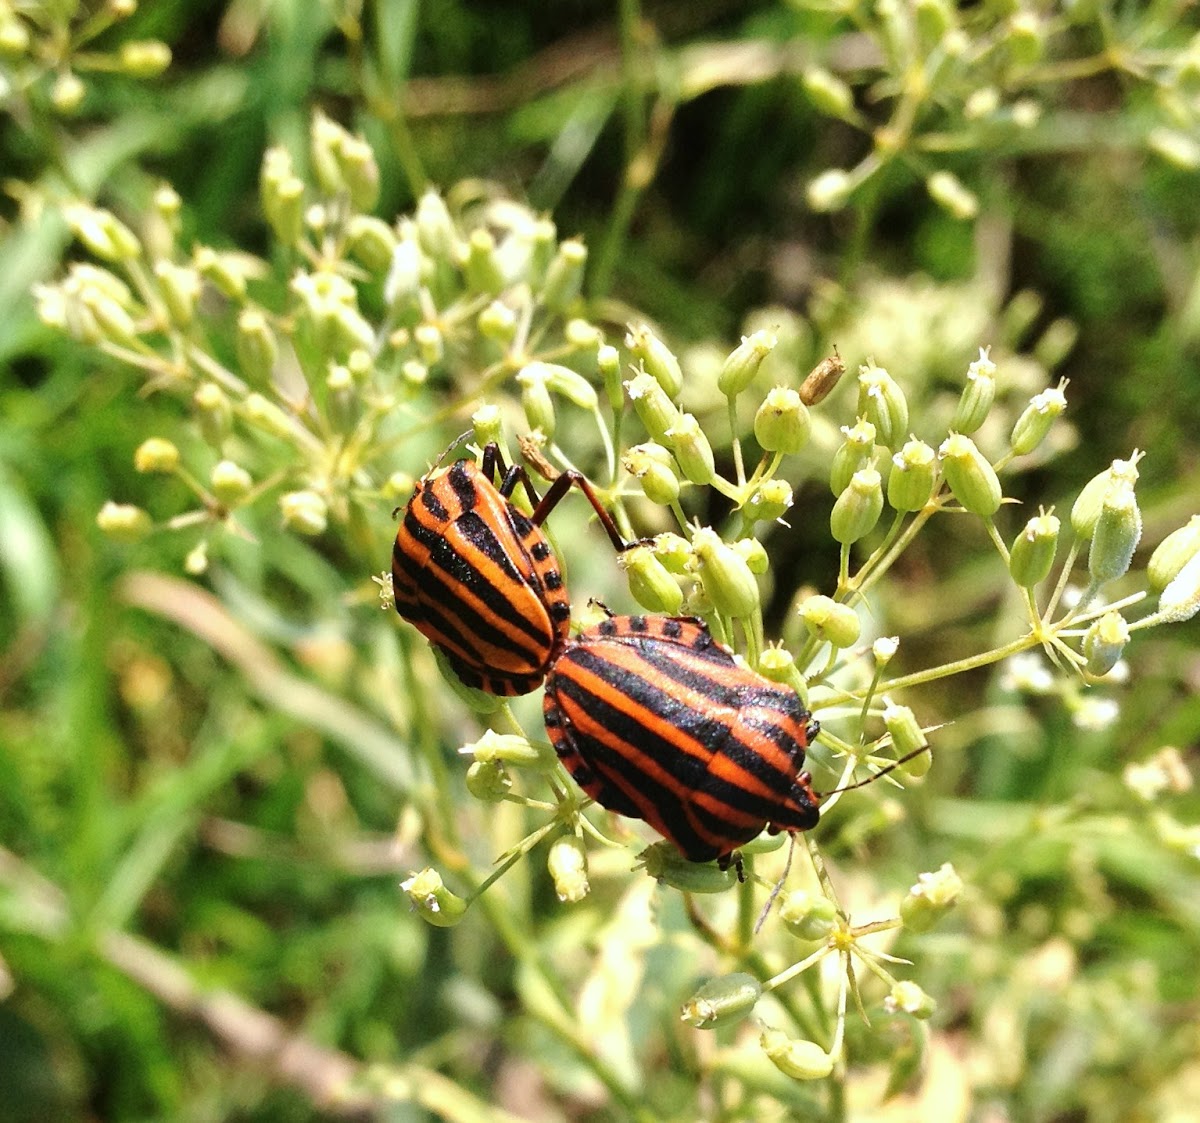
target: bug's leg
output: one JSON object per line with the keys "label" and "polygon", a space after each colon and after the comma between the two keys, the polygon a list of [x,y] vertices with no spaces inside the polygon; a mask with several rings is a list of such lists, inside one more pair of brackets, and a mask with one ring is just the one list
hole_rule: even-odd
{"label": "bug's leg", "polygon": [[583,493],[593,508],[611,542],[617,552],[624,552],[638,543],[627,543],[619,532],[611,515],[601,503],[590,483],[583,475],[573,470],[569,470],[562,473],[552,482],[545,495],[536,505],[531,518],[535,525],[540,525],[572,486],[577,486]]}

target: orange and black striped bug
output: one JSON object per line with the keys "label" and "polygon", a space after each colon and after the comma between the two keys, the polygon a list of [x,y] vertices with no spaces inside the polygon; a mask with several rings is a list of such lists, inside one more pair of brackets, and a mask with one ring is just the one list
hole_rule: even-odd
{"label": "orange and black striped bug", "polygon": [[[447,468],[436,467],[419,480],[401,518],[392,553],[392,579],[396,611],[444,653],[453,670],[466,685],[495,695],[512,696],[531,692],[541,684],[567,641],[571,609],[559,566],[540,524],[574,484],[590,501],[616,550],[628,547],[585,478],[573,471],[559,474],[540,501],[523,466],[506,467],[496,444],[486,445],[480,462],[461,458]],[[534,510],[527,516],[510,499],[519,482],[524,488]]]}
{"label": "orange and black striped bug", "polygon": [[694,862],[716,859],[723,869],[733,861],[734,851],[764,830],[796,832],[812,829],[819,820],[819,799],[802,769],[806,750],[820,729],[793,689],[773,682],[736,662],[730,651],[718,643],[701,620],[685,617],[614,616],[584,631],[566,646],[546,679],[544,718],[550,741],[571,775],[585,792],[608,810],[645,821]]}

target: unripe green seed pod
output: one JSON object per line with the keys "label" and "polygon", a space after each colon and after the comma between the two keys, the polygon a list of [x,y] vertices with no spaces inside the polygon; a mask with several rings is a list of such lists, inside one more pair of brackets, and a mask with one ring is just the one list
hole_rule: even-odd
{"label": "unripe green seed pod", "polygon": [[834,495],[839,496],[845,491],[855,473],[871,464],[874,452],[876,436],[875,426],[861,417],[853,427],[843,426],[841,430],[844,436],[844,441],[835,452],[831,462],[830,485]]}
{"label": "unripe green seed pod", "polygon": [[124,306],[98,289],[89,289],[80,294],[80,301],[90,314],[101,339],[119,346],[131,347],[136,345],[138,340],[138,330],[131,316]]}
{"label": "unripe green seed pod", "polygon": [[763,482],[756,488],[742,509],[746,519],[752,522],[761,521],[768,522],[780,519],[793,504],[793,493],[789,483],[780,479],[771,479]]}
{"label": "unripe green seed pod", "polygon": [[[326,378],[326,413],[334,430],[340,433],[349,433],[357,423],[360,415],[360,401],[353,376],[348,365],[334,364]],[[355,352],[356,356],[363,352]]]}
{"label": "unripe green seed pod", "polygon": [[622,461],[624,467],[640,484],[646,497],[653,503],[668,506],[677,500],[680,492],[680,485],[676,472],[674,459],[668,449],[654,442],[649,442],[629,448]]}
{"label": "unripe green seed pod", "polygon": [[86,86],[80,77],[71,70],[58,74],[51,89],[51,103],[58,112],[64,114],[71,114],[78,108],[86,93]]}
{"label": "unripe green seed pod", "polygon": [[622,552],[618,557],[619,564],[626,572],[631,594],[640,606],[651,612],[677,616],[682,606],[683,594],[677,581],[655,555],[651,547],[639,545]]}
{"label": "unripe green seed pod", "polygon": [[1088,560],[1088,568],[1091,579],[1098,584],[1118,579],[1128,571],[1133,555],[1141,536],[1142,520],[1132,485],[1122,480],[1114,480],[1105,496],[1094,530]]}
{"label": "unripe green seed pod", "polygon": [[900,916],[906,928],[915,933],[929,931],[947,911],[955,905],[963,887],[962,881],[951,864],[945,862],[939,870],[920,874],[918,880],[901,903]]}
{"label": "unripe green seed pod", "polygon": [[210,478],[210,484],[213,494],[227,508],[232,507],[249,492],[253,484],[251,476],[244,468],[230,460],[221,460],[213,467]]}
{"label": "unripe green seed pod", "polygon": [[172,324],[185,329],[192,323],[196,306],[202,287],[199,275],[192,267],[178,266],[164,260],[155,263],[153,270]]}
{"label": "unripe green seed pod", "polygon": [[517,380],[521,387],[521,401],[530,429],[538,430],[548,439],[553,437],[556,427],[556,418],[554,406],[543,371],[539,369],[545,364],[530,364],[516,376]]}
{"label": "unripe green seed pod", "polygon": [[1060,520],[1052,514],[1043,513],[1028,521],[1024,529],[1013,542],[1009,562],[1010,573],[1016,583],[1023,588],[1033,588],[1048,576],[1055,558],[1060,528]]}
{"label": "unripe green seed pod", "polygon": [[1062,414],[1066,407],[1065,389],[1069,382],[1064,379],[1056,387],[1047,389],[1032,397],[1028,405],[1014,424],[1010,439],[1010,447],[1016,455],[1025,455],[1037,448],[1045,437],[1056,419]]}
{"label": "unripe green seed pod", "polygon": [[637,856],[647,874],[660,883],[687,893],[720,893],[732,888],[737,882],[736,871],[731,867],[723,870],[715,863],[700,863],[688,861],[671,842],[661,841],[649,846]]}
{"label": "unripe green seed pod", "polygon": [[395,231],[389,224],[374,216],[360,214],[353,217],[346,227],[347,247],[354,258],[373,274],[382,274],[389,269],[397,243]]}
{"label": "unripe green seed pod", "polygon": [[1005,40],[1012,61],[1018,66],[1031,66],[1043,56],[1045,34],[1038,16],[1032,12],[1017,11],[1009,20],[1008,33]]}
{"label": "unripe green seed pod", "polygon": [[108,500],[98,512],[96,522],[100,530],[118,542],[133,544],[145,538],[153,528],[153,520],[145,510],[133,505],[116,503]]}
{"label": "unripe green seed pod", "polygon": [[208,541],[200,541],[186,556],[184,562],[184,571],[190,576],[197,577],[201,576],[207,571],[209,563],[208,554]]}
{"label": "unripe green seed pod", "polygon": [[294,172],[290,154],[284,148],[270,148],[264,154],[259,186],[260,200],[264,215],[281,245],[291,247],[297,245],[302,237],[305,184]]}
{"label": "unripe green seed pod", "polygon": [[670,532],[664,532],[653,539],[653,548],[655,555],[670,573],[679,575],[689,571],[693,560],[692,548],[688,540],[677,534]]}
{"label": "unripe green seed pod", "polygon": [[624,384],[627,394],[644,426],[653,439],[664,444],[670,444],[667,434],[680,417],[680,412],[655,378],[643,370]]}
{"label": "unripe green seed pod", "polygon": [[171,441],[158,437],[152,437],[143,442],[134,453],[134,469],[140,473],[172,474],[178,467],[180,460],[179,450]]}
{"label": "unripe green seed pod", "polygon": [[818,404],[834,389],[846,369],[844,363],[835,350],[834,355],[822,359],[808,374],[801,385],[799,392],[802,403],[811,408]]}
{"label": "unripe green seed pod", "polygon": [[793,454],[801,450],[808,441],[811,428],[811,420],[807,408],[796,390],[777,386],[767,394],[755,415],[754,424],[755,437],[763,451]]}
{"label": "unripe green seed pod", "polygon": [[985,420],[994,402],[996,365],[990,360],[987,348],[981,348],[979,358],[969,365],[965,385],[961,395],[950,427],[952,431],[968,435],[978,430]]}
{"label": "unripe green seed pod", "polygon": [[498,261],[495,240],[487,230],[480,228],[471,232],[467,242],[466,253],[463,269],[468,289],[474,293],[496,296],[504,287],[505,281]]}
{"label": "unripe green seed pod", "polygon": [[857,413],[875,427],[875,439],[881,444],[894,451],[908,431],[909,411],[903,390],[886,370],[873,365],[861,367],[858,380],[859,392]]}
{"label": "unripe green seed pod", "polygon": [[616,411],[620,410],[624,401],[620,377],[620,353],[614,346],[605,344],[599,347],[596,357],[597,369],[602,381],[610,408]]}
{"label": "unripe green seed pod", "polygon": [[581,839],[572,834],[565,834],[554,840],[549,849],[547,865],[558,899],[565,903],[576,903],[584,899],[589,893],[588,866],[586,849]]}
{"label": "unripe green seed pod", "polygon": [[63,213],[74,235],[91,253],[107,262],[125,262],[135,260],[141,256],[141,243],[133,232],[109,211],[82,203],[75,203],[64,206]]}
{"label": "unripe green seed pod", "polygon": [[522,735],[499,733],[490,729],[484,731],[477,741],[465,744],[459,749],[460,755],[469,756],[480,762],[499,762],[520,767],[531,767],[541,771],[553,770],[557,760],[550,748],[540,748]]}
{"label": "unripe green seed pod", "polygon": [[936,1002],[915,982],[906,980],[896,982],[884,1002],[885,1008],[889,1013],[904,1012],[922,1021],[931,1017],[937,1008]]}
{"label": "unripe green seed pod", "polygon": [[696,1029],[713,1029],[720,1025],[728,1025],[743,1020],[752,1010],[762,992],[762,984],[752,976],[744,973],[731,973],[711,980],[698,989],[684,1005],[680,1015],[684,1022]]}
{"label": "unripe green seed pod", "polygon": [[975,218],[979,209],[979,198],[965,186],[957,176],[943,169],[932,173],[926,180],[926,188],[931,198],[940,206],[955,218],[965,221]]}
{"label": "unripe green seed pod", "polygon": [[237,323],[236,350],[241,370],[250,381],[260,385],[270,381],[278,355],[278,344],[265,316],[260,309],[247,308],[239,315]]}
{"label": "unripe green seed pod", "polygon": [[940,43],[944,35],[953,27],[956,13],[952,5],[946,0],[914,0],[916,23],[921,42],[928,48]]}
{"label": "unripe green seed pod", "polygon": [[435,190],[428,190],[422,196],[417,205],[414,222],[421,249],[430,257],[436,260],[447,262],[452,258],[457,240],[454,223],[444,200]]}
{"label": "unripe green seed pod", "polygon": [[943,443],[939,451],[943,473],[953,495],[964,509],[979,516],[990,518],[1001,506],[1002,492],[998,476],[990,463],[980,452],[971,438],[953,432]]}
{"label": "unripe green seed pod", "polygon": [[1186,564],[1200,552],[1200,515],[1193,515],[1188,523],[1167,535],[1152,554],[1147,567],[1147,578],[1152,591],[1161,592],[1176,578]]}
{"label": "unripe green seed pod", "polygon": [[692,544],[697,574],[703,587],[715,610],[722,615],[733,617],[748,617],[759,609],[760,599],[758,584],[747,563],[737,551],[727,544],[712,529],[700,528],[694,534]]}
{"label": "unripe green seed pod", "polygon": [[742,339],[741,343],[727,358],[718,377],[718,390],[727,397],[734,397],[746,390],[757,374],[765,358],[776,347],[776,335],[761,329]]}
{"label": "unripe green seed pod", "polygon": [[793,936],[806,941],[822,941],[828,939],[837,928],[838,914],[836,904],[821,894],[814,894],[804,890],[794,890],[785,897],[780,907],[780,917]]}
{"label": "unripe green seed pod", "polygon": [[1083,637],[1082,652],[1087,660],[1085,670],[1090,676],[1101,677],[1109,673],[1121,658],[1130,638],[1128,625],[1119,613],[1110,611],[1092,623]]}
{"label": "unripe green seed pod", "polygon": [[923,441],[912,438],[892,457],[892,469],[888,476],[887,497],[889,505],[898,512],[916,512],[923,509],[931,497],[937,477],[938,467],[936,454],[932,448]]}
{"label": "unripe green seed pod", "polygon": [[840,649],[850,648],[857,643],[861,633],[861,622],[855,610],[824,595],[815,595],[807,598],[799,608],[799,614],[809,634],[819,641],[826,641]]}
{"label": "unripe green seed pod", "polygon": [[323,533],[327,525],[327,506],[324,499],[314,491],[307,489],[287,493],[280,498],[280,508],[284,527],[297,533],[307,536],[315,536]]}
{"label": "unripe green seed pod", "polygon": [[219,448],[231,431],[232,427],[233,408],[227,396],[221,388],[214,383],[204,383],[198,388],[193,396],[193,404],[196,410],[198,424],[205,441],[215,448]]}
{"label": "unripe green seed pod", "polygon": [[882,482],[879,472],[871,466],[854,473],[847,488],[839,496],[832,510],[830,520],[831,532],[834,539],[844,545],[852,544],[868,534],[877,524],[883,508]]}
{"label": "unripe green seed pod", "polygon": [[1072,530],[1081,540],[1088,540],[1092,538],[1105,498],[1114,482],[1122,482],[1132,488],[1140,474],[1136,466],[1143,454],[1136,450],[1128,460],[1115,459],[1111,466],[1092,478],[1083,488],[1072,507],[1071,518]]}
{"label": "unripe green seed pod", "polygon": [[625,344],[635,360],[640,360],[643,369],[652,376],[670,399],[674,399],[680,392],[683,382],[682,370],[675,355],[648,327],[631,325],[625,339]]}
{"label": "unripe green seed pod", "polygon": [[802,677],[796,666],[795,659],[791,652],[780,646],[769,646],[761,655],[758,668],[759,672],[765,677],[774,682],[783,683],[793,683],[799,677],[802,682]]}
{"label": "unripe green seed pod", "polygon": [[503,801],[511,788],[512,781],[503,765],[498,761],[474,761],[468,767],[466,777],[466,786],[468,791],[474,798],[486,803],[497,803]]}
{"label": "unripe green seed pod", "polygon": [[[928,749],[928,739],[918,723],[912,710],[907,706],[895,704],[886,698],[882,718],[898,758],[923,749]],[[915,778],[927,773],[931,765],[931,754],[927,751],[913,757],[904,767],[907,774]]]}
{"label": "unripe green seed pod", "polygon": [[564,365],[544,362],[528,364],[526,370],[531,366],[538,366],[542,371],[548,388],[555,394],[565,398],[573,404],[584,410],[594,411],[598,405],[598,395],[589,381],[576,371]]}
{"label": "unripe green seed pod", "polygon": [[428,367],[434,367],[443,360],[445,344],[443,332],[438,325],[431,323],[420,323],[413,330],[413,341],[416,346],[420,360]]}
{"label": "unripe green seed pod", "polygon": [[402,882],[400,888],[407,894],[414,909],[424,920],[438,927],[452,927],[461,920],[467,909],[468,903],[447,889],[437,871],[431,868],[426,868]]}
{"label": "unripe green seed pod", "polygon": [[208,246],[198,246],[193,253],[193,264],[200,274],[223,295],[232,301],[239,302],[245,299],[247,288],[247,278],[244,266],[232,254],[219,253]]}
{"label": "unripe green seed pod", "polygon": [[734,549],[745,561],[751,572],[757,576],[764,574],[769,569],[769,558],[763,545],[756,537],[739,538],[732,544]]}
{"label": "unripe green seed pod", "polygon": [[338,149],[337,158],[352,204],[358,211],[370,211],[378,200],[380,181],[379,168],[370,145],[361,137],[347,133]]}
{"label": "unripe green seed pod", "polygon": [[837,211],[844,207],[854,187],[853,179],[846,171],[836,168],[830,168],[820,173],[808,182],[805,192],[807,203],[815,212],[822,213]]}
{"label": "unripe green seed pod", "polygon": [[715,462],[712,448],[696,417],[689,413],[681,413],[664,437],[685,477],[694,484],[705,487],[715,479]]}
{"label": "unripe green seed pod", "polygon": [[393,250],[383,288],[384,299],[390,309],[399,312],[416,304],[422,287],[426,263],[415,235],[410,228],[405,236],[398,240]]}
{"label": "unripe green seed pod", "polygon": [[899,646],[899,639],[895,637],[879,637],[872,643],[872,653],[874,661],[879,669],[883,669],[895,655]]}
{"label": "unripe green seed pod", "polygon": [[1159,598],[1159,611],[1164,622],[1182,622],[1192,618],[1200,609],[1200,553],[1190,559],[1164,589]]}
{"label": "unripe green seed pod", "polygon": [[760,1036],[760,1046],[776,1068],[785,1075],[796,1080],[818,1080],[830,1076],[834,1067],[834,1058],[813,1040],[793,1039],[782,1031],[774,1029],[765,1029]]}
{"label": "unripe green seed pod", "polygon": [[400,373],[405,384],[410,387],[417,387],[423,385],[428,379],[429,369],[425,364],[413,359],[402,362]]}
{"label": "unripe green seed pod", "polygon": [[279,437],[289,436],[292,432],[292,423],[290,417],[279,407],[257,392],[253,392],[245,398],[243,405],[245,418],[252,426],[257,427],[271,435]]}
{"label": "unripe green seed pod", "polygon": [[512,343],[518,327],[516,313],[500,301],[494,301],[481,311],[477,319],[477,326],[480,334],[504,347]]}
{"label": "unripe green seed pod", "polygon": [[486,404],[479,407],[471,417],[471,421],[474,438],[479,447],[483,448],[492,443],[500,444],[502,437],[502,418],[500,408],[493,404]]}
{"label": "unripe green seed pod", "polygon": [[826,115],[843,118],[847,116],[853,108],[853,94],[849,85],[824,68],[816,67],[808,67],[802,72],[801,81],[805,92],[818,110]]}
{"label": "unripe green seed pod", "polygon": [[573,238],[562,242],[547,269],[541,293],[542,302],[552,311],[561,312],[568,308],[577,298],[581,290],[587,258],[587,248],[581,240]]}

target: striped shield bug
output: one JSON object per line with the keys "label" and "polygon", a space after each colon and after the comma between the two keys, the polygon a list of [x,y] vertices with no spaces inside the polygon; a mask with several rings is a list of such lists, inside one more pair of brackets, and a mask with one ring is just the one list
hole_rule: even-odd
{"label": "striped shield bug", "polygon": [[546,679],[544,722],[557,754],[583,790],[608,810],[645,821],[674,844],[687,860],[730,863],[735,849],[764,830],[795,832],[811,829],[819,820],[818,798],[802,768],[806,749],[820,729],[795,692],[739,664],[698,618],[615,616],[587,629],[565,647]]}
{"label": "striped shield bug", "polygon": [[[585,478],[573,471],[560,474],[540,501],[523,466],[506,467],[497,444],[485,446],[480,464],[461,458],[448,468],[435,467],[418,482],[400,521],[392,553],[392,579],[396,611],[442,651],[463,684],[492,694],[509,696],[529,693],[540,685],[568,638],[570,607],[559,566],[540,524],[574,484],[587,496],[617,550],[627,546]],[[518,482],[523,486],[534,509],[528,516],[510,501]]]}

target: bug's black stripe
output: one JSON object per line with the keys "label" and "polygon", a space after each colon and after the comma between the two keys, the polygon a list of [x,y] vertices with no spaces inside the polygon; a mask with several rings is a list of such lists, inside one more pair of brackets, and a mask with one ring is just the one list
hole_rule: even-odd
{"label": "bug's black stripe", "polygon": [[474,510],[478,502],[478,493],[474,483],[471,478],[471,472],[468,466],[471,462],[464,460],[459,460],[451,467],[446,476],[452,490],[459,501],[460,509],[464,511]]}
{"label": "bug's black stripe", "polygon": [[437,520],[445,523],[451,519],[451,515],[438,496],[434,485],[425,485],[420,494],[420,502],[429,513]]}

